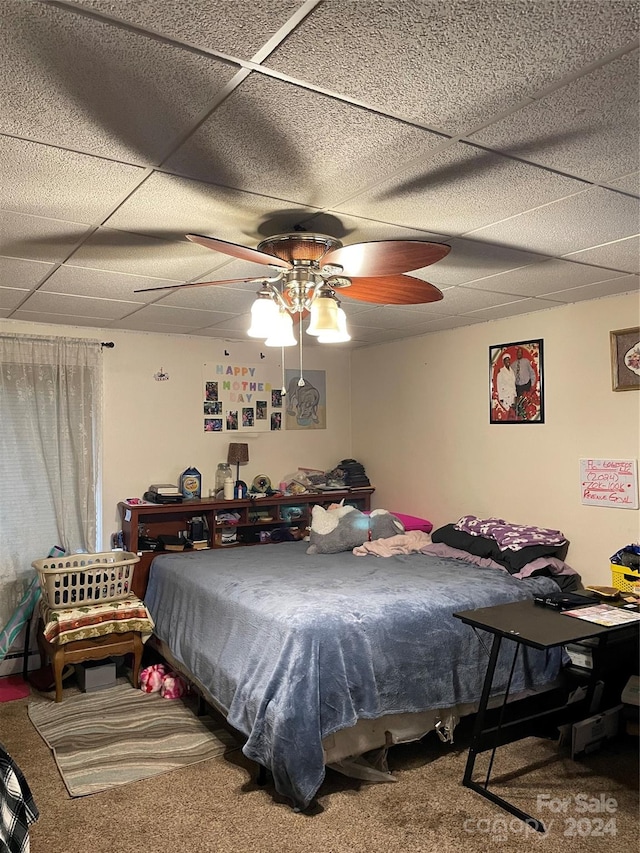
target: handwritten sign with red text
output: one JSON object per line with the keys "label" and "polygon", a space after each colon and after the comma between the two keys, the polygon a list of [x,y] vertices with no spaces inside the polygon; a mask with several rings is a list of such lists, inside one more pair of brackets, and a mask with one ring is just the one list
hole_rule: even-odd
{"label": "handwritten sign with red text", "polygon": [[580,459],[581,503],[586,505],[633,509],[639,509],[638,498],[637,460],[585,459]]}

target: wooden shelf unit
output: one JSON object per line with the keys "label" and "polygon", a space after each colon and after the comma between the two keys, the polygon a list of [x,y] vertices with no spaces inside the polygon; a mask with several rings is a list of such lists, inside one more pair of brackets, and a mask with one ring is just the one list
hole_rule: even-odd
{"label": "wooden shelf unit", "polygon": [[[118,503],[125,550],[139,554],[140,562],[136,564],[133,581],[133,592],[143,599],[146,589],[150,564],[159,551],[142,551],[139,546],[139,533],[156,539],[161,535],[175,535],[187,529],[187,522],[193,518],[203,518],[205,525],[209,548],[223,548],[259,544],[259,531],[287,527],[308,527],[311,520],[311,508],[317,504],[324,506],[342,501],[364,511],[370,511],[370,501],[374,487],[365,489],[345,490],[297,495],[283,495],[235,500],[204,499],[186,500],[181,503],[135,505],[124,502]],[[221,545],[222,529],[231,526],[236,531],[238,542],[233,545]],[[230,525],[219,518],[221,513],[237,513],[240,517],[238,524]],[[287,511],[291,508],[296,508],[300,514],[293,518]],[[269,520],[257,517],[257,513],[266,514]]]}

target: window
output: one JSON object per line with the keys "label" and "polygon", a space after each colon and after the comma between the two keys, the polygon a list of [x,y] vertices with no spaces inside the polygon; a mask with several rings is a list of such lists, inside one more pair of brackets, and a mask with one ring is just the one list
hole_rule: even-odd
{"label": "window", "polygon": [[55,544],[69,551],[95,551],[97,538],[97,491],[101,426],[102,366],[100,342],[80,339],[0,335],[0,628],[9,619],[33,575],[32,560],[45,557]]}

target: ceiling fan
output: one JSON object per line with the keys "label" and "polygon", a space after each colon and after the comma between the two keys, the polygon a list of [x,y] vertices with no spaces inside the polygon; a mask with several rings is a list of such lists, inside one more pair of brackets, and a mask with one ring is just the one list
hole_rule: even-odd
{"label": "ceiling fan", "polygon": [[[434,285],[404,273],[425,267],[442,259],[449,253],[451,247],[445,244],[414,240],[390,240],[366,242],[344,246],[338,239],[322,234],[301,232],[277,235],[264,240],[255,249],[204,235],[186,234],[187,239],[202,246],[239,259],[273,267],[275,275],[266,281],[280,283],[294,310],[298,310],[311,291],[319,287],[334,290],[348,289],[347,295],[355,300],[379,304],[420,304],[441,300],[443,295]],[[254,281],[265,281],[265,276],[247,278],[200,282],[146,289],[138,292],[186,288]]]}
{"label": "ceiling fan", "polygon": [[377,304],[402,305],[430,303],[442,299],[441,290],[429,283],[405,273],[419,269],[443,259],[451,249],[445,244],[414,240],[389,240],[366,242],[344,246],[338,239],[319,233],[296,232],[272,236],[259,243],[256,249],[203,235],[187,234],[187,239],[202,246],[239,259],[272,267],[273,276],[200,282],[146,289],[151,290],[168,290],[255,281],[262,283],[252,309],[252,323],[247,335],[264,339],[266,345],[287,346],[296,344],[292,329],[294,315],[299,320],[309,312],[312,318],[306,332],[318,337],[319,342],[337,342],[349,339],[344,312],[335,293],[344,290],[351,299]]}

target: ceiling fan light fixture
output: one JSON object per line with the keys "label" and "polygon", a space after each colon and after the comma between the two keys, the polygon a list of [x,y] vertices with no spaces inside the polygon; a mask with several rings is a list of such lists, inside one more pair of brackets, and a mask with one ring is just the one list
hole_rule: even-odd
{"label": "ceiling fan light fixture", "polygon": [[346,342],[352,339],[348,331],[346,314],[342,308],[338,307],[337,311],[338,315],[338,329],[335,331],[325,331],[320,333],[317,338],[319,343],[335,343]]}
{"label": "ceiling fan light fixture", "polygon": [[278,306],[274,300],[270,291],[265,288],[258,291],[257,297],[251,308],[251,325],[247,332],[248,336],[256,338],[266,338],[270,336],[276,322],[277,323],[280,312]]}
{"label": "ceiling fan light fixture", "polygon": [[270,332],[264,343],[268,347],[287,347],[296,345],[297,341],[293,333],[293,321],[291,316],[286,310],[280,310],[275,321],[272,324]]}
{"label": "ceiling fan light fixture", "polygon": [[321,292],[321,294],[315,297],[312,302],[310,308],[310,322],[306,332],[311,335],[319,336],[326,332],[329,333],[335,333],[339,332],[339,320],[338,315],[339,305],[335,295],[331,293],[327,294]]}

